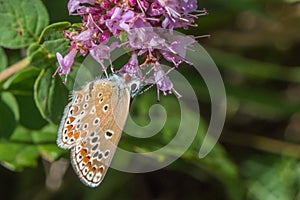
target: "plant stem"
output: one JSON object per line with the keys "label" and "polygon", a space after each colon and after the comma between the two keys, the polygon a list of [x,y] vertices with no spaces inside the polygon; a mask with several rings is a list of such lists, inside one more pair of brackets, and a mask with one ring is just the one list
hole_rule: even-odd
{"label": "plant stem", "polygon": [[0,74],[0,82],[4,81],[5,80],[15,73],[21,70],[27,66],[28,66],[29,62],[29,59],[28,58],[24,58],[24,59],[16,63],[8,68],[2,72]]}

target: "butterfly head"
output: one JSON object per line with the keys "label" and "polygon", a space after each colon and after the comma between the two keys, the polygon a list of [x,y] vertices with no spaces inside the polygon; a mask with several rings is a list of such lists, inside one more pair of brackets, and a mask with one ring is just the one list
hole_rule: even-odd
{"label": "butterfly head", "polygon": [[143,87],[144,86],[142,81],[141,78],[140,78],[133,74],[125,73],[119,73],[118,76],[123,77],[126,85],[128,88],[129,89],[131,98],[133,98],[139,94]]}

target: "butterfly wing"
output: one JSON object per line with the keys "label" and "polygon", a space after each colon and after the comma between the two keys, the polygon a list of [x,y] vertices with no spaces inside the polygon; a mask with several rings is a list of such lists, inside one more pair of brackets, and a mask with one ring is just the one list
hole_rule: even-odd
{"label": "butterfly wing", "polygon": [[95,110],[95,114],[86,117],[88,119],[82,118],[82,121],[87,120],[91,126],[88,129],[88,137],[75,144],[71,150],[71,160],[73,167],[83,183],[91,187],[95,187],[100,184],[111,162],[121,135],[123,128],[125,124],[129,109],[130,98],[130,94],[127,88],[120,87],[120,85],[115,85],[110,81],[105,82],[101,81],[97,81],[94,85],[94,90],[92,99],[94,99]]}
{"label": "butterfly wing", "polygon": [[[66,106],[62,120],[59,128],[57,142],[58,146],[64,149],[70,149],[84,140],[88,137],[89,133],[89,123],[95,118],[96,112],[95,98],[94,91],[95,93],[94,81],[85,86],[82,90],[73,92],[71,98],[71,102]],[[107,88],[103,88],[103,94],[106,93]]]}

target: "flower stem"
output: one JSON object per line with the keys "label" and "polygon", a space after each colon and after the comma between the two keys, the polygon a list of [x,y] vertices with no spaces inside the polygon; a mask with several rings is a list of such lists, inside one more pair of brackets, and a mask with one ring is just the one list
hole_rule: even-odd
{"label": "flower stem", "polygon": [[5,80],[15,73],[19,71],[28,66],[29,62],[29,59],[28,58],[24,58],[24,59],[16,63],[8,68],[2,72],[0,74],[0,82],[4,81]]}

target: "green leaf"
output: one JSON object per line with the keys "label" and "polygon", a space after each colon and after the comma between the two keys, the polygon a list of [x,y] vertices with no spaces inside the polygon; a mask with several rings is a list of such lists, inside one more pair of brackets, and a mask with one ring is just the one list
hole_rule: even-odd
{"label": "green leaf", "polygon": [[33,142],[33,140],[30,130],[25,128],[21,126],[19,126],[13,134],[10,138],[9,137],[11,143],[21,143],[19,144],[23,143],[32,144]]}
{"label": "green leaf", "polygon": [[34,143],[39,144],[56,144],[56,142],[58,127],[56,125],[50,124],[46,126],[41,130],[37,131],[34,131],[30,134],[32,134],[32,139]]}
{"label": "green leaf", "polygon": [[38,148],[40,153],[43,158],[49,161],[53,161],[56,160],[62,156],[62,154],[66,153],[66,151],[59,148],[58,147],[56,143],[57,133],[57,126],[49,125],[47,126],[45,126],[42,130],[38,131],[34,131],[32,134],[32,138],[34,143],[37,144]]}
{"label": "green leaf", "polygon": [[21,144],[5,142],[1,142],[0,145],[0,150],[1,152],[0,157],[0,161],[2,165],[9,169],[13,171],[20,171],[22,168],[27,167],[33,167],[37,166],[37,159],[40,155],[40,153],[37,147],[38,146],[32,145]]}
{"label": "green leaf", "polygon": [[22,127],[18,127],[10,138],[10,141],[5,141],[0,142],[0,161],[2,165],[9,169],[14,171],[18,171],[25,167],[32,167],[37,165],[37,159],[39,156],[39,152],[37,146],[35,146],[32,142],[32,137],[30,131]]}
{"label": "green leaf", "polygon": [[20,117],[19,113],[19,109],[17,100],[16,99],[11,93],[7,92],[3,92],[1,95],[2,97],[2,101],[7,104],[9,108],[13,111],[15,119],[17,120],[15,121],[18,121]]}
{"label": "green leaf", "polygon": [[34,130],[38,130],[45,126],[48,123],[42,117],[34,101],[33,94],[28,96],[16,95],[16,98],[18,102],[20,110],[20,124],[27,128]]}
{"label": "green leaf", "polygon": [[42,144],[54,144],[56,140],[56,138],[57,126],[52,125],[48,125],[39,130],[35,131],[30,130],[23,127],[19,126],[15,132],[10,138],[10,142],[23,143]]}
{"label": "green leaf", "polygon": [[46,125],[43,129],[36,131],[31,131],[22,127],[19,127],[11,137],[10,142],[14,143],[35,144],[39,151],[41,156],[45,159],[49,161],[53,161],[57,159],[63,154],[65,153],[65,151],[58,148],[56,144],[57,132],[57,126],[50,125]]}
{"label": "green leaf", "polygon": [[40,0],[0,0],[0,19],[1,23],[0,30],[1,34],[0,37],[0,45],[5,47],[15,49],[25,47],[31,43],[37,41],[42,30],[46,27],[49,22],[48,14],[46,9]]}
{"label": "green leaf", "polygon": [[46,41],[61,39],[63,36],[62,32],[67,29],[71,26],[71,23],[69,22],[60,22],[49,25],[45,28],[40,36],[39,41],[37,41],[41,44]]}
{"label": "green leaf", "polygon": [[36,159],[38,158],[39,154],[37,147],[33,146],[33,145],[17,144],[6,142],[1,142],[0,145],[0,160],[2,165],[9,169],[14,171],[18,171],[22,169],[24,167],[32,166],[36,166],[37,165],[37,161]]}
{"label": "green leaf", "polygon": [[6,70],[7,64],[7,57],[3,49],[0,47],[0,72],[2,72],[5,68]]}
{"label": "green leaf", "polygon": [[28,94],[33,92],[32,87],[33,89],[34,82],[40,71],[40,69],[33,67],[27,67],[16,74],[14,75],[5,82],[3,86],[4,89],[9,91],[13,91],[14,94],[24,94],[28,95]]}
{"label": "green leaf", "polygon": [[[9,138],[9,137],[13,132],[17,124],[17,122],[16,117],[14,111],[10,108],[15,106],[17,105],[12,105],[16,103],[14,102],[10,102],[13,104],[8,104],[6,103],[2,100],[0,100],[0,109],[1,113],[0,118],[0,138]],[[3,99],[3,96],[2,97]],[[8,106],[9,105],[11,106]]]}
{"label": "green leaf", "polygon": [[70,22],[59,22],[61,23],[57,23],[50,25],[46,28],[44,30],[39,39],[38,43],[34,43],[28,48],[27,53],[27,54],[30,58],[30,63],[35,66],[45,68],[51,66],[51,67],[55,66],[57,62],[56,59],[56,53],[59,52],[63,54],[67,53],[70,47],[69,46],[69,41],[64,38],[63,35],[62,31],[66,29],[70,26]]}
{"label": "green leaf", "polygon": [[32,43],[27,49],[26,55],[27,53],[28,56],[32,56],[33,53],[34,55],[35,51],[38,51],[40,47],[41,46],[37,43]]}
{"label": "green leaf", "polygon": [[44,118],[53,123],[58,124],[68,99],[68,91],[61,81],[62,80],[58,77],[52,78],[52,73],[53,75],[54,71],[52,68],[43,69],[39,76],[35,83],[34,90],[35,91],[34,96],[36,104],[40,112]]}
{"label": "green leaf", "polygon": [[37,164],[37,160],[40,156],[50,161],[53,161],[59,158],[65,151],[58,148],[55,142],[56,138],[57,126],[49,125],[38,131],[32,131],[21,126],[17,128],[12,136],[11,136],[9,141],[4,141],[0,142],[0,163],[7,168],[14,171],[18,171],[21,170],[25,167],[35,167]]}

